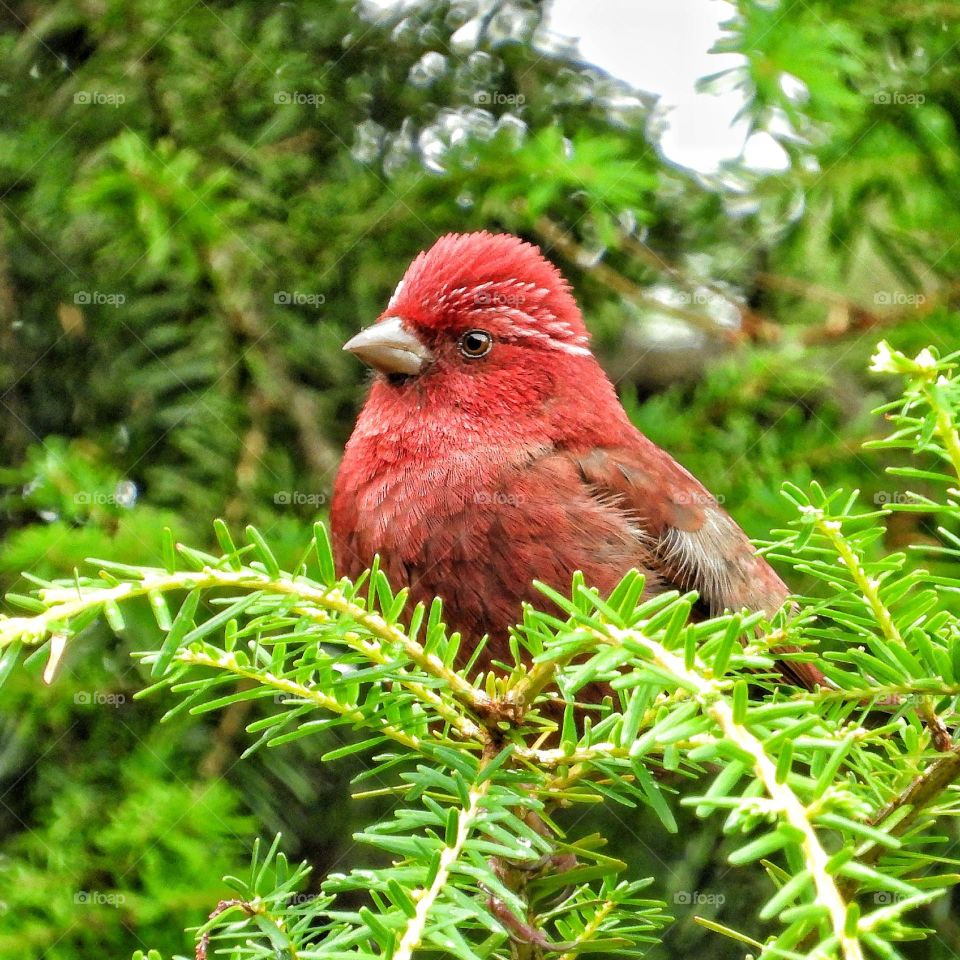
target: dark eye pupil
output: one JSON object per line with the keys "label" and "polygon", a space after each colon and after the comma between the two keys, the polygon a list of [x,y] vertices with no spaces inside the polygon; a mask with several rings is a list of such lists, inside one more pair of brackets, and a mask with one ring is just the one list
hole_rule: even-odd
{"label": "dark eye pupil", "polygon": [[463,335],[460,342],[461,350],[467,357],[479,357],[485,355],[491,347],[492,339],[489,334],[484,331],[477,330],[470,331]]}

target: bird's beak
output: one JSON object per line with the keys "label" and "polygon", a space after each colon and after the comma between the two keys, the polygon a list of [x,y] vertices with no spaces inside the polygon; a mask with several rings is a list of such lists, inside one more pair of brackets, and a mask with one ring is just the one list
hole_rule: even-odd
{"label": "bird's beak", "polygon": [[418,338],[405,327],[401,317],[386,317],[385,319],[361,331],[344,345],[343,350],[352,353],[365,363],[386,374],[418,375],[423,367],[433,359],[432,353]]}

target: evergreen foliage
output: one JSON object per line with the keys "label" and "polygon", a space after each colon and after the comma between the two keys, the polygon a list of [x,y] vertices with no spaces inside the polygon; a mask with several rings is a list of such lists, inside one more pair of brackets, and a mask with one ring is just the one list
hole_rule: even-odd
{"label": "evergreen foliage", "polygon": [[[851,953],[947,959],[960,951],[951,883],[955,794],[930,733],[956,727],[956,378],[960,98],[955,53],[957,14],[950,4],[739,0],[722,47],[744,54],[743,68],[703,82],[742,87],[751,123],[782,145],[790,165],[772,173],[731,162],[713,176],[678,169],[657,151],[660,105],[582,61],[575,48],[548,34],[545,9],[516,0],[367,3],[14,0],[0,6],[0,576],[14,597],[0,659],[0,955],[64,960],[157,951],[164,957],[194,953],[194,926],[235,898],[208,922],[210,956],[339,949],[376,955],[409,925],[411,892],[433,889],[436,856],[457,849],[420,932],[441,955],[454,918],[475,955],[545,952],[534,930],[567,953],[604,910],[588,944],[612,955],[729,957],[730,953]],[[382,577],[332,587],[321,522],[335,466],[362,395],[361,375],[340,344],[379,313],[408,261],[444,231],[503,228],[538,242],[572,281],[600,354],[636,424],[705,481],[752,536],[772,539],[770,554],[802,600],[770,626],[735,617],[687,627],[683,596],[633,611],[628,581],[612,605],[575,586],[569,624],[531,613],[516,639],[516,658],[495,681],[457,670],[437,612],[409,632]],[[784,631],[822,656],[838,689],[806,697],[767,682],[767,643]],[[739,737],[763,743],[779,793],[802,805],[831,870],[807,867],[808,836],[779,808]],[[609,705],[562,719],[542,705],[618,673]],[[102,591],[136,588],[156,576],[154,596],[105,604]],[[906,793],[925,770],[942,787],[918,807]],[[491,725],[486,701],[520,696],[518,711]],[[253,836],[276,837],[243,881]],[[875,367],[904,375],[907,393],[866,367],[881,336]],[[76,617],[49,620],[70,594]],[[411,642],[440,657],[418,663]]]}
{"label": "evergreen foliage", "polygon": [[[330,872],[311,897],[300,897],[307,865],[291,871],[276,839],[263,860],[256,849],[250,880],[225,879],[239,896],[221,903],[201,930],[201,950],[237,957],[411,957],[424,952],[470,959],[598,953],[640,957],[669,920],[652,878],[637,878],[628,864],[606,853],[588,813],[597,803],[649,808],[667,834],[678,830],[675,808],[691,806],[699,818],[722,815],[729,865],[766,872],[769,888],[758,914],[763,938],[713,921],[709,927],[770,957],[897,957],[896,944],[926,935],[913,911],[943,896],[956,881],[941,823],[959,812],[960,751],[950,733],[960,718],[960,620],[942,595],[960,590],[960,579],[907,566],[903,552],[869,558],[891,508],[863,511],[855,493],[826,493],[818,483],[784,488],[797,516],[774,550],[822,588],[766,622],[760,615],[731,613],[700,623],[689,621],[694,596],[669,593],[639,603],[644,579],[632,573],[606,598],[576,579],[569,599],[543,587],[569,619],[527,609],[502,672],[456,666],[461,637],[445,630],[440,602],[410,611],[376,566],[356,584],[337,577],[325,527],[321,523],[297,565],[285,571],[260,531],[248,526],[243,546],[217,521],[217,555],[164,541],[162,568],[100,560],[98,576],[37,583],[31,594],[7,596],[29,614],[0,620],[1,673],[10,674],[24,646],[50,682],[67,647],[101,614],[119,634],[127,629],[125,609],[145,600],[164,639],[140,657],[156,681],[137,696],[172,692],[181,698],[166,717],[207,714],[257,699],[268,708],[246,728],[252,739],[244,755],[344,727],[357,734],[320,758],[326,764],[358,753],[368,758],[358,795],[391,796],[397,802],[379,821],[355,833],[355,839],[379,852],[381,865]],[[894,430],[878,447],[910,449],[921,465],[897,471],[940,486],[941,498],[915,495],[892,509],[922,508],[942,519],[940,555],[960,552],[960,381],[955,360],[926,349],[912,359],[881,343],[873,368],[906,376],[906,394],[885,408]],[[822,652],[830,685],[813,692],[784,690],[770,651],[787,642]],[[585,688],[601,682],[611,691],[598,708],[577,703]]]}

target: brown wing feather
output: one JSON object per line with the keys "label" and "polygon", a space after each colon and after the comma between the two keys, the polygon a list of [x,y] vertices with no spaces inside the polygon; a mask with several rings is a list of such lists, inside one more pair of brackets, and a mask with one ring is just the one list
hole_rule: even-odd
{"label": "brown wing feather", "polygon": [[[633,515],[652,542],[654,555],[662,575],[682,589],[695,589],[713,614],[746,608],[772,614],[786,601],[790,591],[764,558],[758,555],[744,532],[695,477],[642,436],[639,444],[612,448],[595,448],[581,455],[571,453],[584,480],[602,493],[614,496]],[[811,662],[779,661],[779,668],[791,682],[811,688],[824,682],[823,674]],[[781,652],[795,652],[796,648],[784,647]]]}

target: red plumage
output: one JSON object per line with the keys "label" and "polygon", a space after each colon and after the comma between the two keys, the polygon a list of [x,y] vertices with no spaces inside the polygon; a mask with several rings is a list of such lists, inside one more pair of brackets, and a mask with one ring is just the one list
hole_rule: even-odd
{"label": "red plumage", "polygon": [[[519,619],[524,600],[543,607],[547,601],[531,584],[537,578],[566,594],[575,570],[581,570],[588,584],[608,593],[631,567],[645,572],[647,596],[673,588],[697,590],[710,611],[746,608],[775,612],[787,596],[786,586],[700,482],[630,424],[610,382],[589,349],[586,327],[566,281],[535,247],[510,235],[447,235],[413,261],[380,321],[345,345],[379,370],[346,449],[335,485],[330,519],[339,572],[355,578],[377,555],[393,587],[409,587],[414,602],[443,598],[446,621],[469,641],[490,634],[487,657],[503,656],[508,628]],[[810,663],[781,663],[785,676],[809,687],[823,677]]]}

